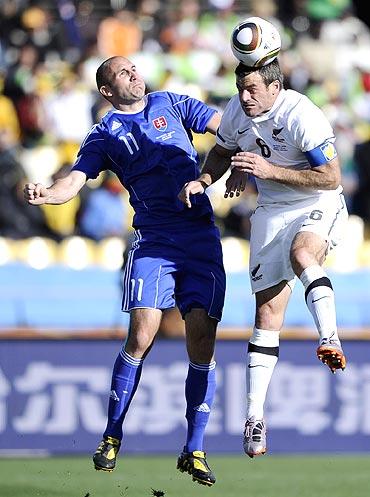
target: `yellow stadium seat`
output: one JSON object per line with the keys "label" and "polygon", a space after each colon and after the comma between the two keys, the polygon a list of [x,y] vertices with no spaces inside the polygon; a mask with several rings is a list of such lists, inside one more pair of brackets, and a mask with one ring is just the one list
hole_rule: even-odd
{"label": "yellow stadium seat", "polygon": [[17,258],[16,241],[9,239],[1,237],[0,238],[0,265],[4,265],[8,263],[14,262]]}
{"label": "yellow stadium seat", "polygon": [[325,265],[330,268],[338,272],[350,272],[359,268],[361,264],[360,259],[360,254],[364,241],[364,223],[362,219],[357,216],[350,215],[345,231],[339,245],[333,251],[329,252]]}
{"label": "yellow stadium seat", "polygon": [[74,231],[75,227],[77,213],[80,206],[80,199],[78,195],[68,202],[61,205],[46,204],[41,206],[41,207],[44,212],[47,224],[53,230],[62,236],[62,237],[71,235]]}
{"label": "yellow stadium seat", "polygon": [[370,267],[370,240],[366,240],[368,241],[363,242],[362,246],[360,247],[359,254],[359,263],[360,267]]}
{"label": "yellow stadium seat", "polygon": [[59,261],[64,264],[74,269],[81,270],[96,263],[96,252],[97,244],[92,240],[76,236],[65,238],[59,245]]}
{"label": "yellow stadium seat", "polygon": [[222,239],[222,243],[224,262],[226,272],[235,272],[242,271],[247,269],[249,265],[249,242],[243,239],[229,236]]}
{"label": "yellow stadium seat", "polygon": [[16,253],[17,259],[37,269],[43,269],[57,262],[58,252],[58,246],[57,242],[46,238],[38,237],[32,237],[27,239],[17,241],[16,248]]}
{"label": "yellow stadium seat", "polygon": [[101,241],[97,246],[97,261],[100,265],[106,269],[111,270],[118,270],[122,267],[123,261],[123,254],[126,246],[125,241],[118,237],[111,237]]}

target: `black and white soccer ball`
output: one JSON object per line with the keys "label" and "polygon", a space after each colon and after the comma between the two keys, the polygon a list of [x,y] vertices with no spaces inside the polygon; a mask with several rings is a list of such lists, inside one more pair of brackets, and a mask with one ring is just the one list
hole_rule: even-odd
{"label": "black and white soccer ball", "polygon": [[231,46],[234,56],[245,65],[249,67],[260,67],[266,65],[274,60],[280,52],[281,46],[281,40],[279,32],[273,24],[266,20],[258,17],[250,17],[238,24],[233,30],[231,37]]}

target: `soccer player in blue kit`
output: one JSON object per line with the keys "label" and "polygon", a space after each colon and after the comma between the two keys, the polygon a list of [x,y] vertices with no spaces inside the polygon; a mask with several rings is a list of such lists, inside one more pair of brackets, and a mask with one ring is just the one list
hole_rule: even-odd
{"label": "soccer player in blue kit", "polygon": [[185,387],[187,430],[186,442],[177,462],[177,468],[192,475],[194,481],[210,486],[215,483],[215,477],[208,465],[203,447],[203,439],[216,387],[214,351],[217,323],[221,319],[225,290],[225,277],[219,233],[214,223],[212,208],[206,194],[197,196],[192,209],[188,209],[177,197],[183,185],[199,177],[199,158],[192,144],[191,132],[216,134],[220,119],[219,113],[198,100],[168,92],[145,93],[145,83],[132,62],[122,57],[112,57],[101,64],[96,73],[97,88],[113,107],[91,130],[82,144],[75,164],[68,176],[58,180],[48,188],[41,184],[28,183],[24,189],[25,199],[32,205],[65,203],[76,196],[88,179],[95,178],[104,170],[113,170],[128,191],[135,214],[133,221],[135,236],[124,270],[122,310],[131,313],[128,337],[114,364],[108,410],[108,421],[103,437],[93,457],[96,470],[110,471],[114,469],[123,434],[122,426],[127,412],[140,380],[143,362],[151,347],[160,324],[163,310],[178,306],[185,322],[187,348],[189,364]]}

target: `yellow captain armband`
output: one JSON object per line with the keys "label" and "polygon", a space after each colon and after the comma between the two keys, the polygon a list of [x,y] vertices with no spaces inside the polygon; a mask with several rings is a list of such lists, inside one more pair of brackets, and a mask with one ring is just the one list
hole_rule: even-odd
{"label": "yellow captain armband", "polygon": [[312,167],[316,167],[324,164],[332,160],[337,157],[337,152],[335,146],[333,142],[328,140],[322,144],[309,151],[305,152],[305,156],[308,158],[309,163]]}

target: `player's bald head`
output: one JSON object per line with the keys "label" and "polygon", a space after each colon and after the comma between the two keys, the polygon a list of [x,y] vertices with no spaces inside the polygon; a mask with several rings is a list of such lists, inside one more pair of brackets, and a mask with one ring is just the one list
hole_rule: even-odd
{"label": "player's bald head", "polygon": [[112,68],[116,63],[121,62],[130,62],[125,57],[119,56],[114,56],[105,60],[98,68],[96,74],[96,81],[97,87],[99,91],[102,86],[110,83],[112,76],[114,72]]}

